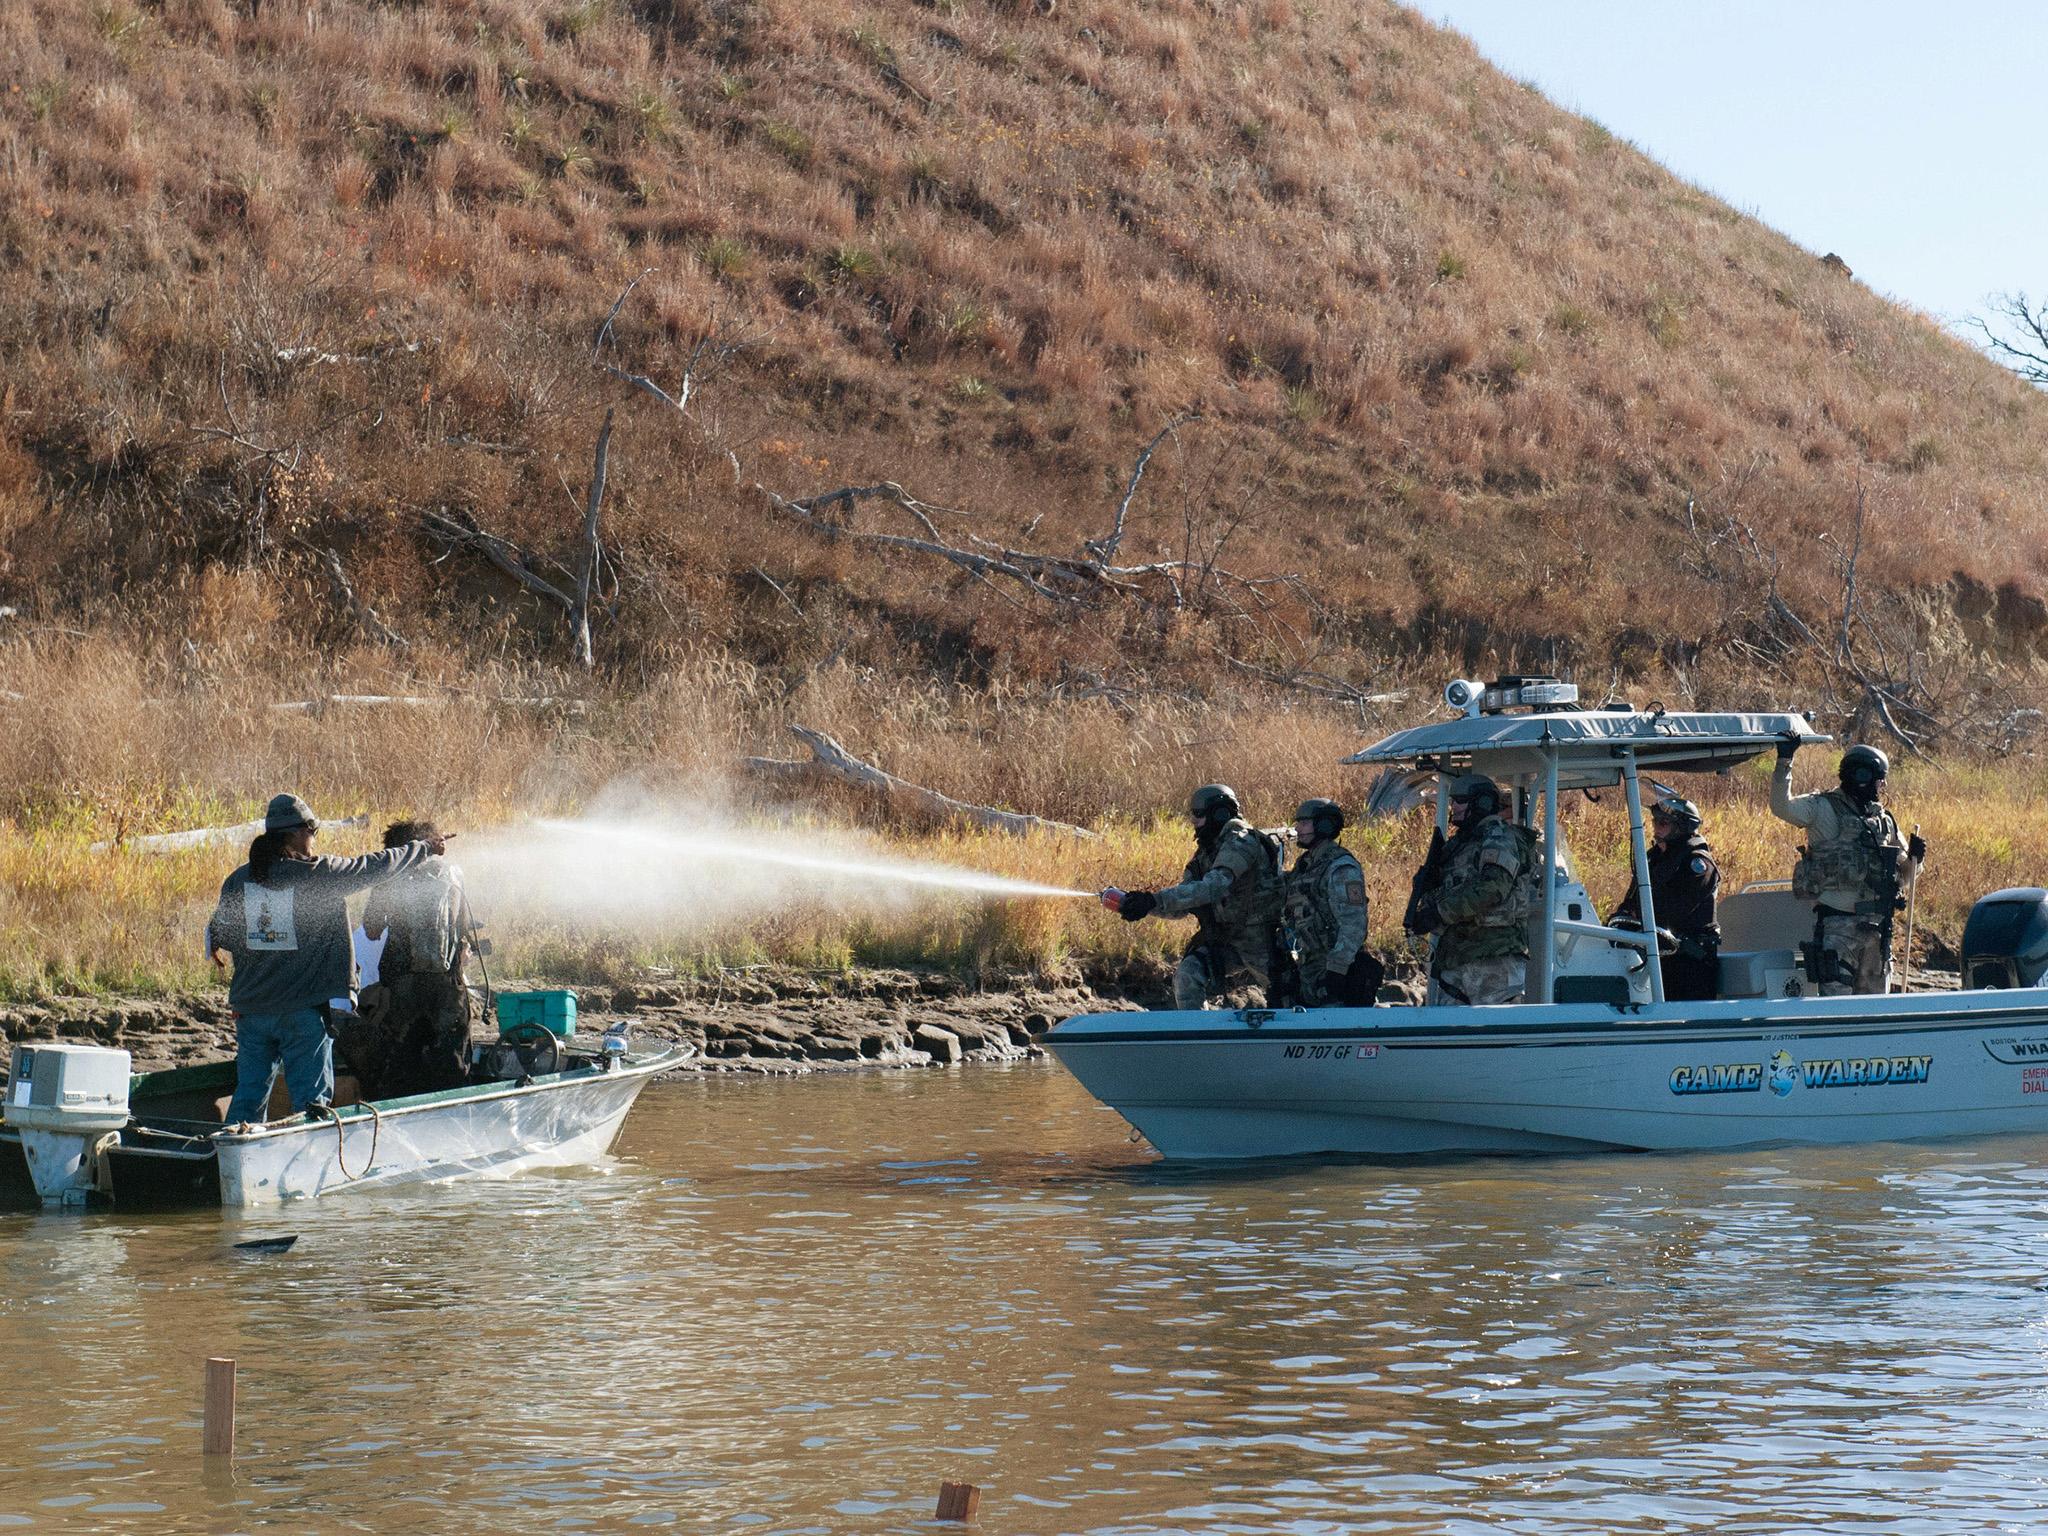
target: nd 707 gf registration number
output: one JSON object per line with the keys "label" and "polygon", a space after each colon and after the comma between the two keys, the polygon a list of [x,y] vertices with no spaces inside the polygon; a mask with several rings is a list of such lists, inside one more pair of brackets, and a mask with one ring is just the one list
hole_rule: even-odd
{"label": "nd 707 gf registration number", "polygon": [[1298,1043],[1283,1046],[1283,1055],[1288,1059],[1325,1060],[1346,1060],[1375,1058],[1380,1049],[1376,1044],[1360,1043],[1307,1044]]}

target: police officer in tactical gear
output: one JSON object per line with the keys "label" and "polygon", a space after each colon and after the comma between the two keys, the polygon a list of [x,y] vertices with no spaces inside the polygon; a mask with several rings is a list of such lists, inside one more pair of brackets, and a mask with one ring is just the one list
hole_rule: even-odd
{"label": "police officer in tactical gear", "polygon": [[1790,793],[1791,767],[1798,742],[1788,738],[1779,744],[1771,801],[1774,815],[1808,831],[1808,842],[1793,871],[1794,894],[1813,901],[1816,922],[1813,942],[1805,948],[1808,974],[1824,996],[1888,991],[1893,918],[1902,903],[1901,889],[1924,862],[1928,846],[1917,834],[1906,839],[1879,799],[1889,766],[1881,750],[1861,744],[1849,748],[1840,760],[1838,789],[1796,796]]}
{"label": "police officer in tactical gear", "polygon": [[[1665,994],[1669,1001],[1713,1000],[1718,992],[1718,959],[1720,936],[1716,913],[1720,875],[1703,832],[1699,807],[1675,794],[1656,801],[1651,813],[1653,842],[1647,853],[1653,909],[1659,932]],[[1613,926],[1641,928],[1640,885],[1633,880],[1611,919]]]}
{"label": "police officer in tactical gear", "polygon": [[1365,947],[1370,912],[1363,870],[1356,858],[1338,840],[1346,821],[1336,801],[1318,798],[1302,802],[1296,811],[1295,832],[1300,852],[1284,883],[1284,923],[1297,969],[1299,1002],[1306,1007],[1366,1007],[1375,1004],[1384,969]]}
{"label": "police officer in tactical gear", "polygon": [[1409,913],[1411,932],[1436,934],[1431,961],[1430,1005],[1520,1003],[1525,995],[1530,923],[1540,879],[1539,841],[1534,832],[1505,820],[1506,798],[1497,784],[1485,775],[1469,773],[1449,780],[1445,786],[1454,834],[1443,846],[1434,878],[1419,882]]}
{"label": "police officer in tactical gear", "polygon": [[1282,848],[1277,838],[1257,831],[1242,819],[1236,793],[1226,785],[1210,784],[1195,790],[1188,811],[1196,834],[1196,851],[1184,870],[1181,883],[1156,892],[1107,889],[1100,894],[1103,905],[1132,923],[1150,914],[1162,917],[1196,916],[1198,928],[1174,974],[1175,1006],[1194,1010],[1237,985],[1252,982],[1265,988],[1275,967],[1282,900]]}

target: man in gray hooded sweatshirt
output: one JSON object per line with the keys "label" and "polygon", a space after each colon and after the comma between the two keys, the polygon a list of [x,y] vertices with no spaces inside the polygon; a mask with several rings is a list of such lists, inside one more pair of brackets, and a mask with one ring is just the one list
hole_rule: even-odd
{"label": "man in gray hooded sweatshirt", "polygon": [[263,831],[251,845],[249,861],[226,878],[208,928],[208,950],[216,965],[234,964],[228,1002],[237,1016],[237,1085],[225,1117],[228,1124],[260,1121],[281,1062],[294,1112],[328,1104],[333,1094],[333,1057],[326,1010],[329,1000],[352,992],[354,964],[347,904],[349,896],[398,875],[445,851],[445,837],[437,836],[354,858],[315,856],[311,850],[318,823],[303,799],[282,793],[269,801]]}

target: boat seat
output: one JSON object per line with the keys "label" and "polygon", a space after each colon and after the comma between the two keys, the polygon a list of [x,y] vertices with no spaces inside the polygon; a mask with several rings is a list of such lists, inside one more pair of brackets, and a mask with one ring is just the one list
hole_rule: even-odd
{"label": "boat seat", "polygon": [[1796,974],[1798,962],[1796,951],[1790,948],[1740,951],[1722,950],[1719,955],[1718,996],[1723,999],[1767,997],[1785,995],[1788,981]]}
{"label": "boat seat", "polygon": [[1723,953],[1793,949],[1812,940],[1814,920],[1812,903],[1793,896],[1789,881],[1756,882],[1720,899],[1717,910]]}

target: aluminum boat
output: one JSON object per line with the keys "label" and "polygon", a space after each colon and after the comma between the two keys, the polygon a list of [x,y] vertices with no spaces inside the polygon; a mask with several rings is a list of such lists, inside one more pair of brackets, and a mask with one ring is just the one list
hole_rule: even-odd
{"label": "aluminum boat", "polygon": [[54,1044],[16,1046],[0,1126],[0,1207],[116,1205],[122,1209],[191,1205],[256,1206],[319,1195],[597,1162],[606,1154],[639,1093],[654,1076],[693,1055],[689,1047],[605,1054],[554,1048],[544,1061],[526,1060],[489,1046],[509,1063],[495,1076],[439,1092],[358,1104],[262,1124],[221,1125],[219,1108],[235,1082],[232,1061],[135,1075],[123,1050]]}

